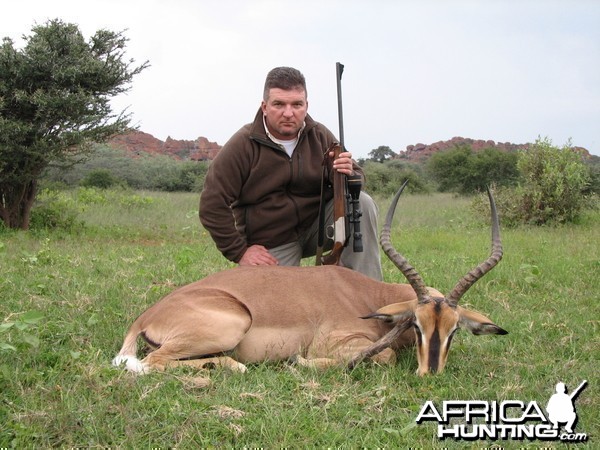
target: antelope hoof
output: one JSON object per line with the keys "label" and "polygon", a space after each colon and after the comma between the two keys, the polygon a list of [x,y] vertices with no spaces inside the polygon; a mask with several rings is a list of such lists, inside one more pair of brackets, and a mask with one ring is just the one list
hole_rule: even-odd
{"label": "antelope hoof", "polygon": [[145,374],[149,373],[150,369],[148,365],[144,363],[134,356],[122,355],[118,355],[112,360],[112,365],[116,367],[120,367],[124,365],[125,369],[132,373],[141,374]]}

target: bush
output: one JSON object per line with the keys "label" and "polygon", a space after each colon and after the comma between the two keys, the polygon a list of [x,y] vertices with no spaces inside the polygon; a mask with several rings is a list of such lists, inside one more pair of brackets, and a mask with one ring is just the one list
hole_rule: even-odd
{"label": "bush", "polygon": [[[523,223],[523,215],[521,209],[521,203],[517,196],[516,188],[498,187],[493,185],[492,190],[500,221],[504,226],[513,227],[517,226]],[[473,198],[471,205],[476,214],[484,220],[489,221],[490,213],[490,207],[487,194],[482,193]]]}
{"label": "bush", "polygon": [[52,191],[45,189],[40,192],[36,198],[36,203],[31,211],[30,229],[34,230],[55,229],[60,229],[66,231],[71,232],[83,227],[83,222],[77,219],[79,211],[74,201],[62,192]]}
{"label": "bush", "polygon": [[94,169],[87,174],[81,182],[81,185],[85,187],[94,187],[102,189],[106,189],[117,186],[123,184],[123,182],[113,175],[109,170],[105,169]]}
{"label": "bush", "polygon": [[592,155],[587,165],[588,167],[590,176],[588,184],[585,191],[586,194],[600,194],[600,157]]}
{"label": "bush", "polygon": [[[585,196],[589,178],[589,168],[583,163],[581,154],[571,148],[568,142],[562,149],[552,146],[551,141],[546,138],[537,140],[529,149],[519,154],[518,166],[522,176],[521,184],[513,188],[499,187],[493,188],[494,196],[501,220],[504,225],[513,226],[520,224],[544,225],[543,224],[572,222],[576,220],[584,208],[592,205],[592,196]],[[474,199],[473,206],[480,214],[489,215],[489,210],[487,196],[481,195]]]}
{"label": "bush", "polygon": [[199,192],[202,188],[206,171],[209,163],[205,161],[180,161],[165,155],[159,155],[141,154],[134,157],[121,150],[114,149],[107,145],[97,145],[94,152],[86,161],[70,167],[56,167],[48,169],[44,174],[44,184],[58,183],[72,187],[79,185],[102,188],[121,187],[129,187],[136,189],[162,191],[188,191]]}
{"label": "bush", "polygon": [[384,163],[380,163],[369,161],[365,162],[363,166],[366,180],[366,184],[363,188],[371,194],[384,196],[386,197],[393,196],[399,188],[407,179],[410,180],[409,184],[407,188],[410,192],[417,193],[428,193],[429,189],[422,177],[418,174],[416,170],[400,162],[392,160]]}
{"label": "bush", "polygon": [[550,222],[571,222],[576,219],[588,202],[584,193],[588,185],[590,177],[588,168],[584,163],[580,153],[572,149],[569,141],[562,148],[554,147],[549,138],[537,140],[529,150],[521,152],[519,156],[518,165],[523,180],[517,191],[517,198],[520,203],[520,209],[523,221],[528,223],[543,224]]}

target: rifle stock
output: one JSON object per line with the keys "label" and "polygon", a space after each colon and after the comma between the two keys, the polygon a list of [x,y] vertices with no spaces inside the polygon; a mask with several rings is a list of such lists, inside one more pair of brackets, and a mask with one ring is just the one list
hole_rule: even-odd
{"label": "rifle stock", "polygon": [[[321,263],[325,265],[339,265],[341,254],[347,242],[349,236],[348,229],[346,209],[346,175],[334,170],[333,177],[334,202],[333,221],[333,238],[334,242],[332,250],[326,255],[322,257]],[[334,154],[332,160],[337,159],[342,151],[341,145],[337,144],[330,149]]]}

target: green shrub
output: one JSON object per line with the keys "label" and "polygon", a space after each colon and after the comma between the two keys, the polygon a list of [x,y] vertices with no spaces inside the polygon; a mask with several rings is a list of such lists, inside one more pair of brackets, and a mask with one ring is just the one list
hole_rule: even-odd
{"label": "green shrub", "polygon": [[372,195],[378,195],[386,197],[393,196],[402,184],[409,179],[408,191],[415,193],[428,193],[429,189],[421,176],[411,167],[409,167],[402,163],[393,160],[382,163],[368,161],[364,163],[363,168],[365,174],[366,182],[363,188]]}
{"label": "green shrub", "polygon": [[569,141],[561,148],[555,147],[548,138],[539,139],[526,151],[522,151],[519,156],[518,167],[523,179],[522,184],[516,189],[516,196],[519,203],[523,222],[536,224],[572,222],[577,217],[587,204],[587,200],[584,192],[589,182],[589,170],[584,163],[580,153],[572,149]]}
{"label": "green shrub", "polygon": [[586,194],[600,194],[600,157],[592,155],[590,159],[587,164],[589,171],[590,179],[585,191]]}
{"label": "green shrub", "polygon": [[142,208],[153,204],[155,200],[151,197],[142,195],[134,194],[128,195],[120,195],[118,198],[118,204],[129,209],[136,208]]}
{"label": "green shrub", "polygon": [[36,203],[33,208],[31,214],[30,228],[33,230],[56,229],[72,232],[83,226],[83,222],[78,219],[79,210],[74,200],[62,192],[45,189],[40,192],[36,198]]}
{"label": "green shrub", "polygon": [[96,204],[106,204],[109,200],[108,196],[109,192],[92,187],[83,187],[76,190],[76,201],[84,206]]}
{"label": "green shrub", "polygon": [[[503,226],[514,227],[524,222],[521,207],[521,201],[519,200],[516,188],[499,187],[493,186],[492,190],[499,217]],[[489,221],[490,213],[490,208],[487,194],[481,194],[473,197],[471,206],[475,213],[483,219]]]}
{"label": "green shrub", "polygon": [[[573,150],[568,143],[561,148],[555,147],[547,138],[537,140],[528,150],[520,152],[518,163],[522,178],[521,184],[515,187],[495,187],[493,191],[500,218],[504,225],[513,226],[520,224],[541,225],[555,223],[564,223],[576,221],[583,209],[593,206],[593,194],[585,195],[588,188],[589,168],[583,163],[581,154]],[[474,199],[472,205],[475,210],[484,215],[489,215],[488,196],[482,195]]]}
{"label": "green shrub", "polygon": [[81,182],[81,185],[85,187],[94,187],[102,189],[105,189],[121,185],[123,184],[123,181],[114,176],[109,170],[105,169],[94,169],[88,173]]}

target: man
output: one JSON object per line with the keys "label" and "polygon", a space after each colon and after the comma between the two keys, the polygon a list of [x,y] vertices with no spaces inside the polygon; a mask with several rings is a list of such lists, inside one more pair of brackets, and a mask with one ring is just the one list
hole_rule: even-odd
{"label": "man", "polygon": [[[323,173],[323,156],[336,140],[332,132],[309,116],[305,78],[298,70],[286,67],[278,67],[269,72],[266,79],[261,106],[253,122],[243,127],[225,144],[209,167],[200,201],[200,219],[225,257],[242,265],[299,265],[301,258],[315,255],[317,245],[318,219]],[[382,280],[377,233],[377,207],[368,195],[361,192],[360,205],[363,214],[361,221],[364,252],[354,253],[351,247],[345,249],[341,258],[342,264],[376,279]],[[350,176],[356,172],[363,175],[362,170],[352,159],[351,153],[343,151],[330,168]],[[326,183],[326,224],[332,224],[333,192],[330,183]],[[332,241],[328,238],[324,249],[331,249]]]}

